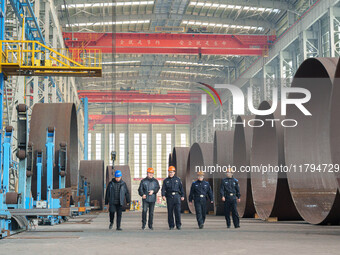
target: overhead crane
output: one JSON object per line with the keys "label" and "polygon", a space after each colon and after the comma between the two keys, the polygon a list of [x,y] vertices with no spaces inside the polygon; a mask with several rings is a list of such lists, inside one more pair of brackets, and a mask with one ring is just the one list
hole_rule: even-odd
{"label": "overhead crane", "polygon": [[103,53],[132,54],[191,54],[214,55],[233,55],[256,56],[267,56],[269,46],[273,44],[276,39],[276,35],[244,35],[222,34],[202,34],[172,33],[95,33],[73,32],[65,32],[63,35],[65,41],[65,45],[71,49],[76,48],[83,47],[87,49],[101,49]]}

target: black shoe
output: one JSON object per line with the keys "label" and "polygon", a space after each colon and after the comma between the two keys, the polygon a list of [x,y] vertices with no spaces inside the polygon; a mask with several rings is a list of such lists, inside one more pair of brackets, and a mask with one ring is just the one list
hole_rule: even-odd
{"label": "black shoe", "polygon": [[113,226],[113,223],[110,223],[109,228],[111,230]]}
{"label": "black shoe", "polygon": [[235,226],[235,228],[240,228],[240,226]]}
{"label": "black shoe", "polygon": [[230,228],[230,226],[227,226],[227,228]]}
{"label": "black shoe", "polygon": [[199,224],[199,229],[203,229],[204,225],[202,223],[200,226]]}
{"label": "black shoe", "polygon": [[175,228],[173,227],[169,227],[169,230],[173,230]]}
{"label": "black shoe", "polygon": [[142,226],[142,230],[145,230],[145,226]]}
{"label": "black shoe", "polygon": [[177,230],[181,230],[181,226],[179,226],[178,225]]}
{"label": "black shoe", "polygon": [[122,228],[118,227],[115,229],[118,231],[122,231]]}
{"label": "black shoe", "polygon": [[152,226],[148,228],[151,230],[154,230]]}

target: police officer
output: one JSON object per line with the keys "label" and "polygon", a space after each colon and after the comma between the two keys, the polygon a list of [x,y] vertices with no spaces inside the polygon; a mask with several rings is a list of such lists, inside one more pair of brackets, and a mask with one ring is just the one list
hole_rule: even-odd
{"label": "police officer", "polygon": [[237,210],[237,202],[240,202],[240,194],[238,180],[234,178],[233,177],[233,173],[231,168],[227,168],[227,177],[223,179],[221,183],[220,192],[222,199],[224,203],[224,209],[227,228],[230,228],[231,224],[230,217],[230,212],[232,213],[233,223],[235,228],[239,228],[240,227],[239,222],[239,216]]}
{"label": "police officer", "polygon": [[144,231],[146,224],[146,220],[147,212],[149,209],[149,215],[148,226],[150,230],[153,230],[153,218],[154,210],[156,199],[156,195],[158,192],[160,188],[159,183],[155,178],[153,178],[154,173],[154,169],[152,168],[148,168],[147,171],[147,177],[142,180],[141,179],[140,185],[138,190],[139,194],[142,198],[142,205],[143,209],[142,214],[142,228]]}
{"label": "police officer", "polygon": [[181,208],[181,199],[183,202],[184,198],[184,191],[182,183],[179,177],[175,176],[175,172],[176,170],[174,166],[170,166],[168,169],[168,176],[163,182],[162,190],[162,194],[163,200],[167,200],[168,220],[169,230],[173,230],[175,225],[174,226],[174,221],[173,214],[176,214],[175,215],[176,226],[179,231],[181,228],[181,214],[180,216]]}
{"label": "police officer", "polygon": [[206,209],[207,196],[211,202],[212,204],[213,202],[213,193],[210,185],[209,182],[205,181],[204,178],[204,173],[202,172],[198,172],[198,176],[197,181],[193,182],[191,188],[189,196],[189,203],[192,204],[192,200],[194,200],[194,204],[196,212],[196,217],[198,224],[200,230],[204,227],[204,222],[205,222],[207,207]]}

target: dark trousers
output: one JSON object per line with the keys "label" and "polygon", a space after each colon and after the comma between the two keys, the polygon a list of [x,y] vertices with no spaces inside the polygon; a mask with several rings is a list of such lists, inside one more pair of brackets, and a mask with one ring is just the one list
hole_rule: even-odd
{"label": "dark trousers", "polygon": [[117,214],[116,223],[116,228],[120,228],[121,224],[122,212],[123,209],[121,205],[119,204],[113,204],[115,205],[110,205],[109,212],[110,219],[110,223],[112,223],[113,225],[114,220],[114,216],[115,212]]}
{"label": "dark trousers", "polygon": [[206,205],[206,201],[205,197],[204,199],[197,198],[199,199],[194,200],[194,204],[196,212],[196,217],[198,224],[198,226],[203,225],[205,221],[207,208]]}
{"label": "dark trousers", "polygon": [[232,215],[233,223],[235,227],[238,227],[239,225],[239,217],[237,209],[237,203],[236,199],[231,199],[233,200],[226,200],[224,203],[224,207],[225,217],[227,224],[227,226],[229,226],[231,225],[230,216],[230,212]]}
{"label": "dark trousers", "polygon": [[179,195],[177,195],[173,196],[167,197],[167,202],[168,220],[168,224],[170,228],[174,228],[175,224],[174,223],[174,219],[173,215],[175,214],[176,228],[181,227],[181,203]]}
{"label": "dark trousers", "polygon": [[145,227],[147,219],[147,212],[149,208],[149,212],[148,227],[151,228],[152,228],[153,224],[153,218],[154,212],[155,202],[148,202],[144,200],[142,205],[143,209],[142,214],[142,226]]}

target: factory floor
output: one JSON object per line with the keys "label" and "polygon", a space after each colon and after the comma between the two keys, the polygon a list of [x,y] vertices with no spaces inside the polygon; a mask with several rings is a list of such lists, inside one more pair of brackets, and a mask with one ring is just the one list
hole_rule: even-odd
{"label": "factory floor", "polygon": [[63,224],[52,226],[39,226],[34,230],[23,232],[0,241],[0,254],[102,254],[185,254],[205,254],[209,255],[222,254],[272,254],[276,255],[283,254],[339,254],[339,248],[340,226],[315,226],[302,222],[264,222],[254,219],[241,219],[241,228],[237,229],[231,228],[227,230],[223,216],[208,216],[203,230],[199,230],[196,223],[195,216],[188,214],[182,214],[182,230],[168,230],[166,213],[164,209],[158,208],[155,214],[154,231],[141,229],[141,212],[123,212],[122,231],[116,231],[114,226],[113,230],[108,230],[108,213],[94,213],[74,218]]}

